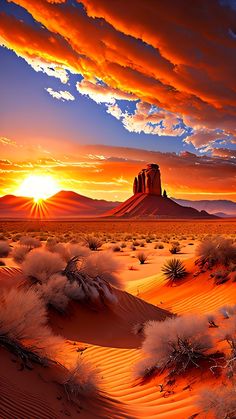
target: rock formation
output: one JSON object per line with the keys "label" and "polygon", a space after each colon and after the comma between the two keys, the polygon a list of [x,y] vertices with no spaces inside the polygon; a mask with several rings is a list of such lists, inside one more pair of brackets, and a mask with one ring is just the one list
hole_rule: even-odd
{"label": "rock formation", "polygon": [[144,218],[150,218],[159,219],[163,218],[172,219],[179,219],[218,218],[213,215],[211,215],[204,211],[198,211],[195,209],[190,207],[186,207],[178,204],[168,197],[166,191],[162,194],[160,170],[158,164],[148,164],[146,168],[141,170],[135,178],[133,185],[133,195],[127,200],[105,214],[104,215],[108,217]]}
{"label": "rock formation", "polygon": [[161,187],[161,182],[159,166],[156,164],[148,164],[146,169],[142,169],[139,173],[137,178],[136,176],[134,180],[133,189],[134,195],[138,193],[144,193],[154,195],[161,196],[162,192]]}

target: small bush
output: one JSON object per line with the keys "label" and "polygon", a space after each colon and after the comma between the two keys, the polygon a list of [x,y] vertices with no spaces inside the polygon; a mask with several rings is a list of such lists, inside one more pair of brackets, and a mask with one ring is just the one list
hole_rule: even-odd
{"label": "small bush", "polygon": [[148,257],[148,255],[146,253],[142,252],[138,252],[137,257],[140,263],[140,264],[144,264],[146,261]]}
{"label": "small bush", "polygon": [[183,263],[178,259],[171,259],[167,261],[162,268],[162,272],[163,272],[166,278],[172,282],[181,279],[185,277],[187,273],[186,269]]}
{"label": "small bush", "polygon": [[196,261],[202,266],[206,265],[210,267],[218,263],[227,266],[231,264],[236,264],[236,245],[232,240],[219,236],[211,238],[207,237],[200,243],[196,250],[196,255],[200,258]]}
{"label": "small bush", "polygon": [[176,254],[180,252],[181,250],[180,243],[178,242],[172,242],[171,248],[169,250],[171,254]]}
{"label": "small bush", "polygon": [[226,306],[222,306],[219,310],[219,311],[223,316],[225,319],[229,319],[231,317],[236,314],[236,305],[224,305]]}
{"label": "small bush", "polygon": [[220,388],[214,389],[207,388],[202,391],[201,392],[197,402],[198,406],[206,413],[214,414],[215,419],[235,419],[236,415],[236,393],[235,388],[222,386]]}
{"label": "small bush", "polygon": [[85,240],[85,243],[88,248],[93,251],[97,251],[102,245],[102,241],[97,237],[93,235],[87,235],[84,240]]}
{"label": "small bush", "polygon": [[121,247],[119,245],[115,245],[112,247],[112,251],[115,252],[120,252],[121,251]]}
{"label": "small bush", "polygon": [[48,281],[41,283],[43,284],[38,283],[35,288],[35,289],[43,299],[46,305],[53,308],[62,313],[65,313],[69,300],[68,296],[66,294],[66,287],[68,282],[66,277],[58,274],[55,274],[48,279]]}
{"label": "small bush", "polygon": [[65,370],[65,376],[61,383],[65,390],[68,400],[74,402],[78,402],[80,396],[87,396],[93,394],[97,392],[98,382],[98,374],[97,370],[92,368],[90,364],[79,358],[73,367],[69,369]]}
{"label": "small bush", "polygon": [[164,245],[163,244],[158,242],[158,243],[155,244],[154,249],[164,249]]}
{"label": "small bush", "polygon": [[25,365],[28,365],[31,361],[46,365],[58,346],[62,339],[53,335],[47,324],[47,314],[45,306],[43,302],[33,290],[15,289],[13,288],[10,290],[0,292],[0,345],[11,351],[21,359]]}
{"label": "small bush", "polygon": [[9,254],[11,250],[11,248],[8,242],[4,240],[1,240],[0,243],[0,257],[7,257]]}
{"label": "small bush", "polygon": [[65,264],[58,254],[52,254],[46,250],[40,249],[34,249],[26,256],[25,260],[22,265],[22,269],[24,274],[30,278],[36,281],[42,282],[46,281],[54,274],[60,272],[65,268]]}
{"label": "small bush", "polygon": [[29,250],[31,250],[35,248],[41,247],[41,241],[31,236],[22,236],[19,241],[20,245],[23,245],[29,248]]}
{"label": "small bush", "polygon": [[198,368],[202,361],[209,358],[209,352],[213,347],[213,342],[209,334],[208,322],[206,317],[199,317],[195,315],[187,315],[182,317],[172,318],[159,322],[155,321],[151,321],[146,324],[144,331],[145,335],[145,339],[142,346],[142,350],[146,354],[146,358],[137,364],[136,369],[136,376],[144,381],[156,374],[168,371],[168,376],[174,376],[182,373],[191,367]]}
{"label": "small bush", "polygon": [[121,268],[121,263],[109,252],[105,252],[99,253],[91,253],[88,257],[83,259],[81,266],[81,271],[93,278],[99,277],[101,279],[109,283],[109,284],[118,288],[123,288],[123,283],[118,275]]}
{"label": "small bush", "polygon": [[19,264],[23,263],[23,260],[24,262],[26,256],[30,251],[30,249],[28,247],[21,245],[14,247],[12,251],[12,257],[15,262]]}

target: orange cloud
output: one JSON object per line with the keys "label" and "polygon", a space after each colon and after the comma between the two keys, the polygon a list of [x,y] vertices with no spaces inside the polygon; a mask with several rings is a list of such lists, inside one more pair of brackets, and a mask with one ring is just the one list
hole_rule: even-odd
{"label": "orange cloud", "polygon": [[[114,95],[118,91],[120,96],[133,95],[143,101],[175,114],[177,118],[183,118],[185,124],[196,129],[211,129],[213,135],[218,127],[227,133],[235,134],[236,99],[234,70],[236,66],[235,43],[230,31],[234,26],[235,11],[210,0],[201,0],[196,4],[182,0],[162,2],[151,1],[111,2],[103,0],[82,0],[88,14],[68,4],[60,5],[64,1],[28,0],[14,0],[15,3],[25,8],[43,27],[37,29],[17,21],[12,26],[12,17],[2,16],[0,22],[2,26],[0,33],[7,46],[28,60],[39,60],[61,66],[61,71],[68,69],[83,75],[84,79],[79,85],[79,89],[86,85],[87,90],[92,87],[95,98],[94,79],[102,80]],[[117,107],[109,109],[109,113],[117,117],[119,113]],[[101,85],[97,84],[97,96],[101,91]]]}

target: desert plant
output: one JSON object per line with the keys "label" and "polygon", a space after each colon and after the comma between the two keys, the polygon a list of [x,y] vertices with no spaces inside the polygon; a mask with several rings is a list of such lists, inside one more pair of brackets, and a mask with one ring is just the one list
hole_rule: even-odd
{"label": "desert plant", "polygon": [[[168,378],[182,373],[191,367],[195,368],[199,368],[202,361],[206,360],[210,361],[212,359],[209,351],[213,349],[213,342],[209,332],[208,322],[206,317],[199,317],[195,315],[187,315],[182,317],[169,318],[164,321],[149,321],[144,328],[145,339],[142,346],[142,351],[146,354],[146,358],[137,364],[136,369],[136,377],[141,379],[144,382],[154,375],[159,373],[168,372]],[[215,363],[212,360],[212,365]]]}
{"label": "desert plant", "polygon": [[219,310],[219,311],[223,316],[225,319],[229,319],[231,317],[236,314],[236,305],[226,305],[222,306]]}
{"label": "desert plant", "polygon": [[71,284],[71,287],[75,287],[72,291],[72,289],[67,290],[68,294],[72,292],[77,295],[77,299],[82,301],[90,305],[92,309],[96,309],[104,306],[108,306],[113,305],[117,302],[117,298],[114,293],[112,287],[109,282],[105,279],[106,275],[105,271],[103,278],[97,275],[90,276],[87,269],[85,269],[84,262],[76,258],[72,258],[68,263],[62,274],[67,277]]}
{"label": "desert plant", "polygon": [[11,250],[11,248],[8,242],[4,240],[1,240],[0,243],[0,257],[7,257],[9,254]]}
{"label": "desert plant", "polygon": [[90,364],[86,362],[81,358],[79,358],[72,367],[65,370],[65,375],[61,381],[66,393],[68,400],[76,403],[81,395],[86,396],[96,393],[98,385],[98,372],[96,369],[92,368]]}
{"label": "desert plant", "polygon": [[174,241],[173,243],[172,241],[171,248],[169,250],[171,254],[176,254],[180,252],[181,250],[180,243],[176,241]]}
{"label": "desert plant", "polygon": [[112,251],[115,252],[120,252],[121,251],[121,247],[119,245],[115,245],[112,247]]}
{"label": "desert plant", "polygon": [[21,245],[14,247],[12,251],[12,257],[15,262],[20,264],[24,261],[26,256],[30,251],[29,247]]}
{"label": "desert plant", "polygon": [[155,244],[154,249],[164,249],[164,245],[163,244],[158,242],[158,243]]}
{"label": "desert plant", "polygon": [[30,251],[31,250],[35,248],[41,247],[41,241],[31,236],[22,236],[19,241],[20,245],[22,245],[28,247]]}
{"label": "desert plant", "polygon": [[53,274],[48,280],[41,283],[37,283],[35,287],[36,291],[44,301],[47,306],[52,307],[63,314],[66,310],[69,300],[66,289],[68,281],[67,281],[66,277],[58,274]]}
{"label": "desert plant", "polygon": [[4,347],[19,357],[22,361],[24,365],[29,366],[31,361],[44,365],[48,364],[52,354],[62,341],[62,339],[53,335],[47,324],[47,315],[44,303],[32,289],[26,290],[13,288],[6,291],[1,291],[0,298],[0,346]]}
{"label": "desert plant", "polygon": [[97,237],[93,235],[86,235],[84,239],[86,245],[89,249],[93,251],[97,251],[102,245],[102,241]]}
{"label": "desert plant", "polygon": [[123,282],[118,275],[121,268],[121,263],[114,257],[110,251],[104,251],[101,253],[92,253],[87,257],[81,258],[81,271],[85,274],[89,276],[94,278],[98,277],[103,280],[108,282],[111,285],[118,288],[123,288]]}
{"label": "desert plant", "polygon": [[53,254],[46,250],[42,249],[34,249],[26,256],[25,260],[22,265],[22,269],[24,274],[31,279],[37,282],[42,282],[46,281],[54,274],[62,271],[65,267],[65,263],[58,254]]}
{"label": "desert plant", "polygon": [[137,257],[140,263],[140,264],[144,264],[146,261],[148,257],[149,256],[145,253],[140,251],[139,253],[138,251]]}
{"label": "desert plant", "polygon": [[216,419],[235,419],[236,415],[236,393],[235,388],[222,386],[215,389],[205,388],[207,389],[202,390],[197,401],[198,406],[206,413],[212,413]]}
{"label": "desert plant", "polygon": [[187,273],[186,269],[183,263],[183,262],[178,259],[177,259],[174,258],[167,261],[162,268],[162,272],[163,272],[167,280],[169,280],[172,282],[181,279],[185,277]]}
{"label": "desert plant", "polygon": [[235,243],[231,240],[220,236],[216,236],[211,238],[207,237],[200,243],[196,250],[196,255],[199,257],[196,262],[202,266],[210,267],[217,263],[221,264],[225,266],[236,263],[236,247]]}

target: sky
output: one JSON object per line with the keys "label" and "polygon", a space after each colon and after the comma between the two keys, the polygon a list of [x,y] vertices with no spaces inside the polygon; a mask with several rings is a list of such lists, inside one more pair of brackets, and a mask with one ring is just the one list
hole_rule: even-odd
{"label": "sky", "polygon": [[1,0],[0,8],[0,195],[17,194],[22,181],[31,175],[50,175],[56,180],[60,189],[72,190],[97,199],[124,200],[131,195],[133,178],[147,163],[154,162],[160,165],[163,186],[167,189],[169,196],[188,199],[227,199],[236,200],[236,84],[235,79],[236,57],[236,2],[232,0],[199,0],[195,2],[187,2],[183,0],[129,0],[85,0],[80,2],[75,0]]}

